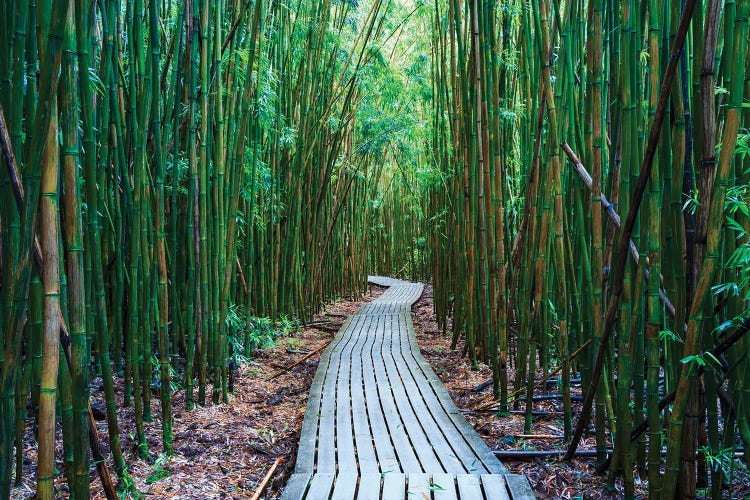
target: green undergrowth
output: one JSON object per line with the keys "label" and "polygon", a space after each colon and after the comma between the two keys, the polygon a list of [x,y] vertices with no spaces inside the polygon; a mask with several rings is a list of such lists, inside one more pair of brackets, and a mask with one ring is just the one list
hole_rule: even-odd
{"label": "green undergrowth", "polygon": [[300,328],[300,321],[283,315],[277,322],[267,317],[258,317],[248,313],[243,306],[234,304],[229,306],[226,322],[228,333],[228,344],[230,349],[231,359],[235,366],[239,366],[248,362],[256,351],[273,347],[282,338],[293,338]]}

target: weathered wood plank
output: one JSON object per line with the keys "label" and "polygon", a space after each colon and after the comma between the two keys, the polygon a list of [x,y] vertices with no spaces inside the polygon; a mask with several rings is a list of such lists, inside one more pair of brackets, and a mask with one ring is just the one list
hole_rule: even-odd
{"label": "weathered wood plank", "polygon": [[[394,316],[387,316],[385,330],[385,339],[383,353],[386,370],[395,401],[397,410],[422,468],[416,470],[440,472],[445,471],[426,436],[421,424],[414,412],[410,399],[404,387],[404,383],[395,361],[393,351],[397,348],[399,323],[394,321]],[[402,366],[401,371],[408,371],[408,367]],[[411,468],[404,471],[416,471]]]}
{"label": "weathered wood plank", "polygon": [[318,435],[318,427],[322,398],[323,386],[331,359],[331,353],[336,349],[345,337],[345,333],[353,319],[349,318],[344,323],[340,332],[323,352],[320,359],[317,371],[312,383],[308,400],[308,405],[306,411],[300,436],[299,450],[295,468],[295,473],[314,472]]}
{"label": "weathered wood plank", "polygon": [[378,352],[380,348],[380,338],[377,333],[378,319],[371,317],[370,319],[373,329],[370,334],[373,338],[373,344],[363,361],[363,375],[365,396],[367,405],[368,422],[371,430],[379,464],[379,473],[402,472],[387,426],[383,405],[384,397],[380,397],[374,359],[378,357],[372,351]]}
{"label": "weathered wood plank", "polygon": [[398,320],[402,323],[398,331],[405,332],[400,339],[398,352],[393,354],[402,360],[399,366],[408,366],[401,373],[405,388],[415,412],[424,429],[431,446],[435,451],[443,466],[443,470],[455,474],[469,472],[483,473],[487,472],[476,454],[455,427],[452,421],[435,395],[428,381],[418,367],[412,366],[415,362],[410,352],[410,344],[408,338],[407,317],[402,317]]}
{"label": "weathered wood plank", "polygon": [[350,500],[354,499],[358,480],[358,475],[356,473],[339,473],[336,477],[333,492],[331,496],[331,500]]}
{"label": "weathered wood plank", "polygon": [[319,412],[318,445],[316,465],[316,472],[331,473],[336,473],[335,440],[335,424],[336,396],[335,392],[340,360],[340,348],[343,347],[340,343],[338,348],[332,352],[332,358],[327,371],[325,380],[323,384],[322,401]]}
{"label": "weathered wood plank", "polygon": [[355,455],[355,444],[353,440],[353,424],[351,410],[351,391],[352,387],[351,372],[353,357],[353,350],[355,346],[363,338],[359,334],[363,323],[359,320],[351,332],[350,339],[341,351],[341,357],[337,379],[336,396],[336,418],[335,422],[336,432],[337,472],[357,473],[357,463]]}
{"label": "weathered wood plank", "polygon": [[484,499],[480,483],[480,476],[475,474],[461,474],[456,477],[460,499]]}
{"label": "weathered wood plank", "polygon": [[407,497],[411,499],[417,499],[422,500],[431,498],[430,475],[423,473],[410,473],[407,478]]}
{"label": "weathered wood plank", "polygon": [[519,474],[509,474],[504,476],[513,500],[532,500],[536,498],[532,490],[528,480],[525,475]]}
{"label": "weathered wood plank", "polygon": [[485,494],[485,498],[488,500],[510,500],[505,479],[506,476],[495,474],[481,474],[481,479]]}
{"label": "weathered wood plank", "polygon": [[311,473],[293,473],[288,480],[281,496],[281,500],[299,500],[303,499],[312,475]]}
{"label": "weathered wood plank", "polygon": [[[413,329],[413,325],[409,320],[409,342],[411,346],[411,355],[415,362],[414,366],[419,368],[431,386],[435,395],[438,399],[459,433],[472,449],[477,456],[480,462],[490,473],[501,474],[508,474],[507,470],[495,456],[486,444],[465,419],[453,402],[444,386],[420,352]],[[476,464],[468,471],[473,473],[478,472]]]}
{"label": "weathered wood plank", "polygon": [[330,495],[333,484],[336,475],[332,473],[317,473],[314,474],[305,498],[314,499],[327,499]]}
{"label": "weathered wood plank", "polygon": [[371,318],[365,318],[360,331],[357,344],[352,353],[351,384],[350,390],[351,398],[351,408],[353,423],[353,428],[359,469],[363,474],[380,471],[376,454],[368,416],[371,406],[379,406],[379,402],[375,400],[367,402],[363,385],[363,362],[372,363],[369,355],[374,339],[372,335],[368,335],[368,329],[371,325]]}
{"label": "weathered wood plank", "polygon": [[382,491],[382,500],[402,500],[405,498],[406,482],[406,475],[401,473],[389,473],[384,475]]}
{"label": "weathered wood plank", "polygon": [[455,475],[444,473],[432,475],[431,487],[433,494],[435,500],[458,500],[458,498],[455,481]]}
{"label": "weathered wood plank", "polygon": [[381,473],[364,473],[360,478],[357,496],[357,500],[379,500],[381,497]]}
{"label": "weathered wood plank", "polygon": [[401,470],[408,471],[421,472],[422,469],[410,442],[397,408],[390,380],[385,370],[385,360],[389,353],[390,348],[385,331],[385,318],[380,318],[376,333],[379,344],[378,355],[373,357],[373,361],[376,381],[376,386],[388,429],[399,463]]}

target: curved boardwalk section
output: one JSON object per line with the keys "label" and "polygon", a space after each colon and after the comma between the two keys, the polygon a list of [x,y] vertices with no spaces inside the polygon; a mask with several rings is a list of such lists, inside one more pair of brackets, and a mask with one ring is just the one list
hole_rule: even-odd
{"label": "curved boardwalk section", "polygon": [[346,321],[322,356],[311,389],[301,434],[295,471],[281,497],[288,500],[317,499],[483,499],[534,498],[525,476],[510,475],[458,411],[442,384],[419,352],[411,317],[411,307],[422,295],[423,285],[383,277],[369,277],[370,282],[389,288],[381,297],[365,305]]}

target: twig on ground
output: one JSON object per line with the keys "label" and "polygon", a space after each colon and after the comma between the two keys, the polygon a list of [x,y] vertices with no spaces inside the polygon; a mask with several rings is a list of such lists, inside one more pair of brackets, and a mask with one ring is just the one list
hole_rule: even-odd
{"label": "twig on ground", "polygon": [[251,498],[251,500],[258,500],[271,478],[274,472],[283,459],[277,458],[272,466],[264,478],[259,485],[254,494]]}

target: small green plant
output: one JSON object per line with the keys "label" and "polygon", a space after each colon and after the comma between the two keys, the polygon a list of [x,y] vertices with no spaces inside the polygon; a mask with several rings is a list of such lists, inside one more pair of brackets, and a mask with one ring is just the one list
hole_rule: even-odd
{"label": "small green plant", "polygon": [[153,471],[145,480],[146,484],[151,484],[162,480],[172,475],[172,472],[168,468],[170,458],[163,454],[156,459],[154,466]]}
{"label": "small green plant", "polygon": [[138,490],[131,476],[127,472],[119,478],[117,488],[117,492],[118,496],[121,500],[125,500],[132,499],[139,500],[143,498],[143,494]]}
{"label": "small green plant", "polygon": [[266,349],[274,345],[279,337],[290,336],[299,329],[299,322],[288,317],[284,317],[275,324],[270,318],[256,317],[248,314],[244,307],[236,304],[229,304],[225,321],[227,329],[227,338],[235,365],[243,364],[251,357],[252,353],[260,349]]}
{"label": "small green plant", "polygon": [[658,334],[659,340],[663,341],[668,340],[680,343],[684,343],[683,339],[678,335],[670,330],[661,330]]}
{"label": "small green plant", "polygon": [[295,349],[301,347],[304,343],[297,338],[293,337],[289,337],[286,341],[287,346],[291,349]]}
{"label": "small green plant", "polygon": [[735,447],[730,447],[718,450],[714,450],[708,445],[700,447],[699,451],[703,453],[707,464],[712,471],[719,472],[727,479],[729,479],[737,465],[735,462],[734,458]]}

